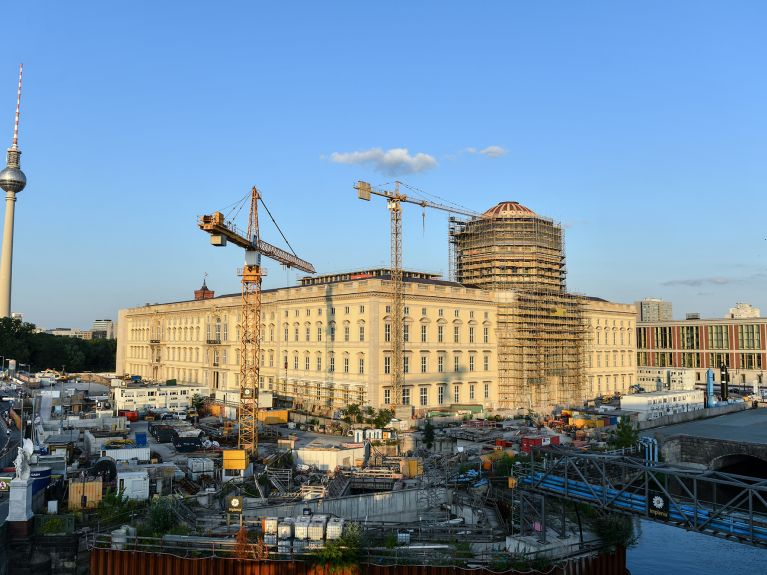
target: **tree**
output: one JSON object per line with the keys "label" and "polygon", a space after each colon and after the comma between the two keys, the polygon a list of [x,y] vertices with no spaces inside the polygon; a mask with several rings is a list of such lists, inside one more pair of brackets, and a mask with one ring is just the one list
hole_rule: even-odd
{"label": "tree", "polygon": [[424,433],[424,442],[427,448],[431,449],[434,443],[434,428],[430,420],[431,419],[427,419],[425,424]]}
{"label": "tree", "polygon": [[611,442],[615,448],[629,448],[635,446],[638,441],[638,432],[633,427],[627,418],[623,418],[618,424],[615,434]]}
{"label": "tree", "polygon": [[372,421],[373,425],[378,428],[383,428],[390,422],[393,417],[393,411],[388,409],[379,409]]}
{"label": "tree", "polygon": [[191,404],[194,409],[200,414],[204,407],[206,403],[206,399],[199,394],[194,394],[191,399]]}
{"label": "tree", "polygon": [[349,424],[356,423],[360,423],[362,420],[362,412],[360,408],[359,404],[351,404],[341,410],[343,420]]}

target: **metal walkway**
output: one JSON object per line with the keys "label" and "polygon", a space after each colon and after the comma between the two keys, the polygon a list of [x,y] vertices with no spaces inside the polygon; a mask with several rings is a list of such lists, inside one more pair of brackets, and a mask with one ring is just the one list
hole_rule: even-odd
{"label": "metal walkway", "polygon": [[534,452],[526,472],[519,474],[519,486],[527,490],[579,502],[584,502],[606,511],[614,511],[640,516],[653,521],[674,525],[689,530],[758,546],[767,546],[767,480],[711,471],[700,471],[650,463],[630,457],[576,452],[554,449]]}

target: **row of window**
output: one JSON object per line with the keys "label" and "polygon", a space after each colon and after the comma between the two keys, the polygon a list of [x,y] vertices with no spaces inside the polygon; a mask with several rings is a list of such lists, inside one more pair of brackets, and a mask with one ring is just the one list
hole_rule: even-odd
{"label": "row of window", "polygon": [[[650,361],[653,353],[655,358],[653,367],[669,367],[700,368],[703,366],[702,359],[705,353],[681,352],[681,365],[675,365],[673,352],[658,351],[654,352],[649,352],[642,351],[637,353],[637,366],[650,366]],[[738,356],[739,362],[738,367],[741,369],[763,369],[762,353],[729,353],[711,352],[707,354],[708,358],[708,366],[718,368],[723,365],[729,367],[734,367],[731,363],[731,357]]]}
{"label": "row of window", "polygon": [[[323,309],[327,309],[330,316],[336,316],[336,307],[325,308],[319,307],[315,309],[318,317],[323,317]],[[411,315],[411,310],[410,306],[403,306],[403,314],[407,316]],[[312,308],[304,308],[304,317],[312,317]],[[293,317],[301,317],[301,309],[293,309]],[[438,308],[438,317],[445,317],[445,312],[444,308]],[[348,316],[351,312],[351,306],[344,306],[344,314]],[[425,307],[421,307],[421,316],[426,318],[428,309]],[[453,309],[453,316],[458,319],[461,314],[459,309]],[[359,314],[365,314],[365,305],[359,305]],[[475,310],[469,310],[469,318],[472,319],[475,317]],[[289,310],[284,310],[282,315],[286,318],[290,316]],[[270,319],[275,319],[275,312],[273,311],[268,314]],[[267,312],[262,312],[262,320],[267,321]],[[489,319],[489,311],[484,311],[484,319]],[[391,312],[391,306],[387,305],[385,308],[387,314]]]}
{"label": "row of window", "polygon": [[587,354],[587,364],[588,368],[615,367],[632,367],[632,362],[633,352],[617,351],[610,352],[606,351],[604,352],[596,352],[592,354]]}
{"label": "row of window", "polygon": [[[429,400],[429,388],[424,386],[418,387],[418,397],[419,405],[423,407],[430,405]],[[440,384],[437,388],[437,404],[441,405],[445,404],[449,386]],[[453,395],[452,398],[453,403],[460,403],[462,399],[461,396],[461,384],[456,384],[452,386]],[[402,405],[411,405],[411,389],[407,387],[402,389]],[[477,384],[471,382],[468,386],[468,401],[477,401],[476,388]],[[391,388],[384,388],[383,401],[386,406],[392,403],[392,394],[393,392]],[[490,383],[483,383],[483,399],[488,400],[490,396]]]}
{"label": "row of window", "polygon": [[[656,327],[642,327],[637,329],[637,347],[642,348],[650,348],[650,334],[653,334],[654,349],[674,349],[673,334],[673,326],[660,326]],[[761,349],[761,337],[759,325],[754,324],[736,325],[737,331],[737,349],[750,350]],[[729,325],[710,325],[707,329],[707,336],[708,349],[717,350],[726,350],[731,348]],[[701,332],[702,326],[681,326],[679,347],[684,350],[699,350],[701,346]]]}

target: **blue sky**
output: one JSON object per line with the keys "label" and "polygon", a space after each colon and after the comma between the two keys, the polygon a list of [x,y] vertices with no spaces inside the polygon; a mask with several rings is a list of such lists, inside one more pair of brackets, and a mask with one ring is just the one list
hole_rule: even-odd
{"label": "blue sky", "polygon": [[[207,271],[209,286],[219,293],[237,292],[241,250],[211,248],[195,217],[231,204],[256,184],[298,254],[324,273],[388,263],[388,214],[382,202],[360,203],[352,187],[357,178],[381,185],[397,178],[439,197],[480,212],[503,200],[515,200],[566,225],[569,289],[625,303],[650,296],[671,299],[676,317],[692,311],[719,317],[738,300],[767,308],[767,231],[764,226],[767,141],[766,6],[763,2],[696,2],[640,2],[139,2],[17,3],[4,11],[5,48],[0,56],[0,138],[11,139],[18,62],[25,63],[20,144],[28,185],[17,199],[13,307],[39,326],[89,327],[92,318],[115,317],[118,308],[189,298]],[[405,266],[447,273],[446,215],[429,211],[423,227],[421,210],[412,206],[405,213]],[[283,286],[296,280],[272,263],[265,287]],[[280,244],[277,231],[262,217],[264,239]]]}

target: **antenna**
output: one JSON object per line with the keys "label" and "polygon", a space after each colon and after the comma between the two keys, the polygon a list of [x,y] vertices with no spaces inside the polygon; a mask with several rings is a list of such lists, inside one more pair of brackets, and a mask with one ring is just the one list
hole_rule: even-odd
{"label": "antenna", "polygon": [[13,142],[13,148],[17,148],[18,140],[18,132],[19,124],[20,108],[21,94],[22,82],[23,62],[19,68],[19,77],[17,97],[17,103],[16,108],[14,129]]}

